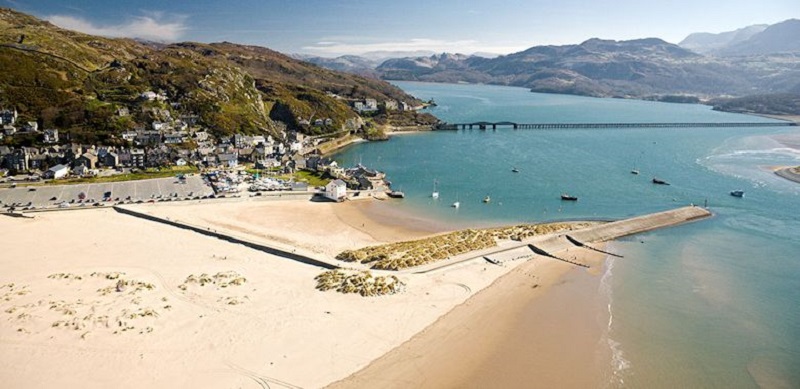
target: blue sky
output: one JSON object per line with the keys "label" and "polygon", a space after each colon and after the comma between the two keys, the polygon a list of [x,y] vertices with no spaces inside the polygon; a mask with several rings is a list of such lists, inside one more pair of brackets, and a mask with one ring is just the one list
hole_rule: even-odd
{"label": "blue sky", "polygon": [[593,37],[618,40],[655,37],[676,43],[692,32],[722,32],[754,24],[770,24],[793,18],[800,18],[800,0],[664,0],[660,1],[638,0],[609,1],[541,0],[484,1],[480,0],[407,0],[403,1],[359,0],[231,0],[227,1],[135,0],[122,1],[54,0],[0,0],[0,5],[35,15],[62,27],[99,35],[136,37],[161,41],[231,42],[264,46],[286,53],[301,53],[330,56],[378,51],[401,51],[424,50],[437,52],[482,53],[506,54],[537,45],[578,43]]}

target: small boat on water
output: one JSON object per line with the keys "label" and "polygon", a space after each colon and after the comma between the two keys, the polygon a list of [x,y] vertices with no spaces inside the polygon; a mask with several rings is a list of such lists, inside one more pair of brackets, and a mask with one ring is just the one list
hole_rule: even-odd
{"label": "small boat on water", "polygon": [[515,173],[518,173],[519,171],[515,166],[511,171]]}
{"label": "small boat on water", "polygon": [[387,195],[392,198],[403,198],[405,197],[404,192],[397,190],[392,190],[394,191],[387,192]]}
{"label": "small boat on water", "polygon": [[575,196],[571,196],[565,193],[561,195],[561,200],[568,201],[577,201],[578,199],[579,198]]}
{"label": "small boat on water", "polygon": [[742,190],[734,190],[730,192],[730,194],[731,196],[740,198],[744,196],[744,191]]}
{"label": "small boat on water", "polygon": [[431,196],[434,199],[438,199],[439,197],[439,193],[437,189],[437,182],[438,181],[434,180],[433,189]]}
{"label": "small boat on water", "polygon": [[484,203],[489,203],[491,200],[490,196],[488,195],[484,197],[483,202]]}
{"label": "small boat on water", "polygon": [[457,209],[460,207],[460,203],[461,202],[457,201],[455,202],[450,206]]}
{"label": "small boat on water", "polygon": [[664,185],[670,185],[670,184],[663,180],[656,178],[658,177],[653,177],[652,182],[653,184]]}
{"label": "small boat on water", "polygon": [[631,172],[631,174],[637,175],[639,174],[639,170],[637,169],[632,169]]}

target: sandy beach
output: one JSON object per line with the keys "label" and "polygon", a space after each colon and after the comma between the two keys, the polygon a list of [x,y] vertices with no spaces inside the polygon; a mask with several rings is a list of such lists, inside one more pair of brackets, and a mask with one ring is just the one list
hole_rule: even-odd
{"label": "sandy beach", "polygon": [[[609,357],[598,353],[605,315],[595,302],[605,254],[569,245],[563,236],[544,235],[535,239],[561,258],[592,268],[587,269],[532,253],[524,244],[500,247],[495,265],[478,257],[420,273],[411,271],[392,272],[406,285],[402,293],[377,297],[317,291],[315,279],[324,269],[194,231],[117,212],[107,208],[33,213],[31,218],[0,216],[0,226],[5,232],[0,279],[0,362],[0,379],[6,386],[32,388],[69,387],[95,388],[188,387],[286,387],[360,387],[369,386],[486,387],[497,378],[494,372],[503,372],[504,386],[526,386],[534,373],[538,381],[578,387],[597,381]],[[427,237],[453,228],[398,211],[388,203],[376,200],[333,203],[283,198],[270,200],[250,199],[134,205],[136,211],[331,260],[341,250]],[[653,228],[657,223],[673,223],[701,216],[700,208],[684,207],[672,215],[652,216],[625,228],[613,222],[574,232],[587,242],[631,228]],[[577,363],[580,373],[571,370]]]}
{"label": "sandy beach", "polygon": [[[800,183],[800,166],[767,166],[764,168],[772,171],[777,175],[790,181]],[[772,138],[780,143],[784,146],[797,151],[800,151],[800,133],[795,132],[793,133],[789,133],[771,136]],[[785,117],[775,117],[779,119],[795,121],[796,122],[800,122],[800,116],[787,116]]]}
{"label": "sandy beach", "polygon": [[[575,388],[592,387],[608,379],[604,376],[611,366],[610,351],[600,343],[607,324],[607,312],[598,309],[598,292],[600,277],[597,273],[574,267],[561,262],[539,259],[526,262],[505,275],[404,344],[372,363],[365,369],[328,387],[333,388],[379,387],[384,388],[433,388],[546,387]],[[575,248],[570,255],[583,262],[602,267],[605,254]]]}
{"label": "sandy beach", "polygon": [[[447,271],[404,278],[409,290],[401,294],[372,298],[316,291],[314,279],[321,269],[192,232],[128,216],[107,208],[77,211],[36,213],[32,219],[0,216],[0,226],[7,232],[0,276],[0,314],[5,324],[0,329],[0,362],[4,367],[0,379],[10,387],[42,388],[57,387],[262,387],[321,387],[352,374],[404,342],[513,268],[479,263],[457,267]],[[417,230],[401,226],[402,220],[380,225],[370,218],[388,210],[357,211],[364,203],[338,204],[297,201],[266,201],[205,204],[151,206],[177,219],[210,220],[217,227],[242,217],[241,223],[228,226],[240,234],[246,225],[254,236],[324,254],[335,253],[341,246],[378,244],[386,239],[408,239],[438,231],[432,224]],[[359,228],[340,222],[344,216]],[[269,222],[255,222],[265,216]]]}

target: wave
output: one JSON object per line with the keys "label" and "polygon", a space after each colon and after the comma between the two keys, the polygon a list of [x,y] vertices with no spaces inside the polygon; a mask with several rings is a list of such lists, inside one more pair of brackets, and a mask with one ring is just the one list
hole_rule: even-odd
{"label": "wave", "polygon": [[[612,283],[613,268],[617,258],[609,256],[606,261],[606,268],[600,282],[600,293],[606,297],[607,301],[608,319],[606,331],[604,337],[605,342],[611,353],[611,377],[606,387],[623,387],[625,378],[629,373],[631,366],[631,362],[625,359],[621,343],[611,338],[611,334],[613,327],[613,311],[612,306],[613,302]],[[609,248],[612,252],[614,248]]]}
{"label": "wave", "polygon": [[719,154],[717,154],[706,157],[706,159],[718,159],[735,158],[737,159],[743,156],[758,157],[773,157],[778,156],[791,157],[797,160],[800,160],[800,150],[786,147],[775,147],[777,148],[761,149],[753,149],[735,150]]}

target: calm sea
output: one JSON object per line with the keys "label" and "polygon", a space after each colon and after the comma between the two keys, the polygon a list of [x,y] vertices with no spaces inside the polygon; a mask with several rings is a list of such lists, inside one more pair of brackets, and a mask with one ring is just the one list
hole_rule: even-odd
{"label": "calm sea", "polygon": [[[613,380],[597,386],[735,388],[772,387],[800,388],[800,185],[776,177],[766,166],[800,164],[800,152],[782,146],[772,136],[800,132],[797,128],[602,129],[580,130],[461,130],[394,136],[390,141],[360,144],[342,151],[335,158],[346,166],[360,162],[386,172],[394,187],[407,195],[396,206],[453,224],[486,225],[577,219],[615,219],[691,204],[708,205],[715,215],[713,219],[624,239],[613,244],[612,248],[626,257],[609,261],[603,283],[612,318],[605,341],[614,353],[614,364],[608,367]],[[757,122],[771,119],[711,111],[707,106],[539,94],[509,87],[396,82],[405,91],[425,100],[433,98],[439,105],[429,111],[447,122],[510,121],[523,123],[557,122]],[[559,197],[563,192],[579,197],[579,202],[562,202]],[[745,198],[734,198],[728,193],[736,188],[746,191]],[[670,182],[670,186],[653,185],[650,181],[654,176]],[[436,201],[430,197],[435,180],[441,197]],[[458,210],[449,206],[457,200],[462,205]],[[486,195],[492,197],[488,205],[481,201]]]}

